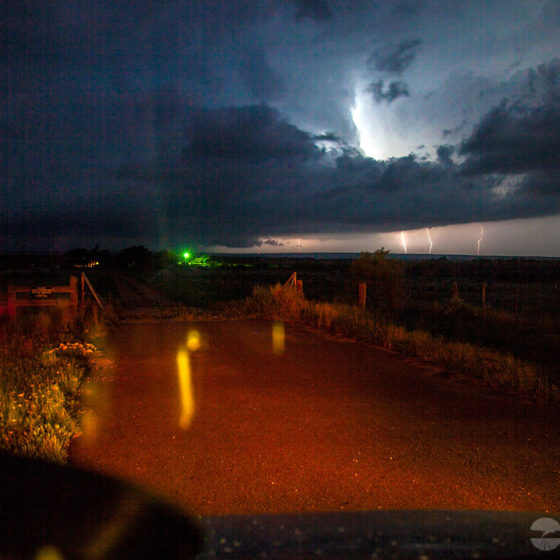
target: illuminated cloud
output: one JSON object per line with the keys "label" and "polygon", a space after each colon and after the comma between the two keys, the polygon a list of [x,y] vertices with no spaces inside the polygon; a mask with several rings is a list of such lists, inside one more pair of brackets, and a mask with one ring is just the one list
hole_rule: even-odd
{"label": "illuminated cloud", "polygon": [[[560,61],[555,57],[560,20],[557,2],[511,0],[474,7],[463,3],[365,2],[340,3],[317,0],[190,3],[71,3],[55,0],[45,3],[9,2],[9,18],[0,11],[0,238],[5,249],[35,248],[61,250],[94,242],[112,249],[143,244],[155,249],[171,245],[278,248],[281,240],[321,236],[405,231],[409,250],[415,245],[409,231],[418,229],[425,248],[427,228],[463,223],[490,222],[560,214],[558,171],[560,148]],[[438,233],[430,229],[436,251]]]}

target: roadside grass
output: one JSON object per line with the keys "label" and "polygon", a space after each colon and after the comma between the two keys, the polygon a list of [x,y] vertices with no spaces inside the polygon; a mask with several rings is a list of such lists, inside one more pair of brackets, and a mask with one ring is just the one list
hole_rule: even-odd
{"label": "roadside grass", "polygon": [[71,438],[78,432],[82,413],[80,401],[83,385],[102,353],[92,344],[84,341],[84,333],[93,331],[92,325],[85,325],[76,318],[61,322],[55,313],[41,312],[25,318],[18,325],[0,324],[2,342],[0,349],[0,448],[17,455],[40,458],[62,463],[66,462]]}
{"label": "roadside grass", "polygon": [[386,319],[375,316],[369,311],[348,305],[309,301],[299,296],[295,290],[277,285],[270,287],[255,286],[252,297],[246,299],[245,306],[248,313],[268,318],[295,321],[389,349],[441,366],[450,372],[461,374],[477,379],[485,385],[520,393],[536,398],[542,402],[560,404],[560,386],[547,369],[519,359],[506,352],[502,352],[476,344],[448,340],[440,336],[435,336],[424,330],[408,330],[404,326],[396,325]]}

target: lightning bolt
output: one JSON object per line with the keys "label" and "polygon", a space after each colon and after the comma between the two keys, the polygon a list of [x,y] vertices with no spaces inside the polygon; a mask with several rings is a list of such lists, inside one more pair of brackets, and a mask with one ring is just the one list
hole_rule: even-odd
{"label": "lightning bolt", "polygon": [[480,233],[481,237],[477,240],[477,255],[480,255],[480,250],[481,244],[484,239],[484,229],[482,224],[478,223],[478,224],[480,228]]}
{"label": "lightning bolt", "polygon": [[402,244],[405,254],[408,254],[407,249],[406,240],[404,230],[403,232],[402,230],[400,235]]}
{"label": "lightning bolt", "polygon": [[429,228],[426,228],[426,232],[429,244],[429,254],[433,253],[432,252],[433,243],[431,238]]}

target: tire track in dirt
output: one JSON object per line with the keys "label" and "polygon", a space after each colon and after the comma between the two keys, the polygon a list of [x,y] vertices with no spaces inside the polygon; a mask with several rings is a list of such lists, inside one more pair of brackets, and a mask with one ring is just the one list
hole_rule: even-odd
{"label": "tire track in dirt", "polygon": [[119,295],[119,302],[128,309],[141,309],[164,305],[173,305],[171,301],[158,291],[140,282],[122,274],[114,274],[113,277],[115,285]]}

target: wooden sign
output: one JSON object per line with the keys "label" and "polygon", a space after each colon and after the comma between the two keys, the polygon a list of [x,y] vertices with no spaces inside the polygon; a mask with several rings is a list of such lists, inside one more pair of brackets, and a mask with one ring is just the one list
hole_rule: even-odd
{"label": "wooden sign", "polygon": [[35,287],[23,286],[8,286],[8,292],[7,309],[10,317],[15,318],[18,307],[29,306],[33,307],[38,306],[55,306],[66,305],[71,308],[77,309],[78,303],[78,279],[71,275],[69,286],[39,286]]}
{"label": "wooden sign", "polygon": [[53,292],[52,287],[39,286],[38,287],[32,288],[31,291],[32,296],[36,298],[47,298],[51,296]]}

